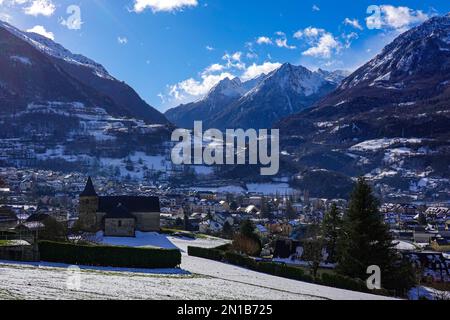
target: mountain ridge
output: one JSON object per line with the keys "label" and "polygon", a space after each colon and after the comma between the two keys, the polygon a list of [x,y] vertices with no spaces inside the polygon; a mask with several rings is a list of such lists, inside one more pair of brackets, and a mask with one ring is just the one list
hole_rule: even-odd
{"label": "mountain ridge", "polygon": [[34,33],[23,32],[5,22],[0,22],[0,41],[3,51],[0,55],[0,64],[3,71],[0,77],[0,101],[3,101],[4,108],[0,112],[17,112],[26,108],[29,103],[40,103],[45,101],[56,102],[81,102],[92,107],[101,107],[114,116],[122,116],[141,119],[149,123],[160,124],[169,124],[168,120],[158,111],[146,103],[132,88],[112,77],[102,65],[82,55],[74,54],[52,40]]}
{"label": "mountain ridge", "polygon": [[[169,110],[164,114],[178,126],[190,128],[196,120],[204,122],[205,127],[225,129],[230,127],[239,128],[270,128],[275,122],[283,117],[308,107],[339,85],[337,79],[343,80],[343,76],[337,73],[320,70],[316,71],[311,71],[302,66],[295,66],[289,63],[285,63],[280,67],[267,75],[263,74],[253,79],[243,82],[238,78],[231,79],[227,78],[218,83],[204,98],[199,101],[179,106]],[[217,93],[225,87],[230,90],[228,95],[221,95]],[[234,88],[230,89],[230,84]]]}
{"label": "mountain ridge", "polygon": [[[337,89],[319,101],[311,108],[285,118],[274,126],[281,129],[281,147],[288,155],[285,160],[303,173],[318,169],[325,170],[331,175],[338,173],[353,178],[363,175],[372,182],[382,197],[392,194],[404,197],[405,201],[431,199],[448,199],[450,168],[448,164],[450,160],[450,15],[433,18],[399,36],[378,55],[346,78]],[[300,177],[296,185],[304,185]],[[410,193],[416,192],[415,198],[411,198]]]}

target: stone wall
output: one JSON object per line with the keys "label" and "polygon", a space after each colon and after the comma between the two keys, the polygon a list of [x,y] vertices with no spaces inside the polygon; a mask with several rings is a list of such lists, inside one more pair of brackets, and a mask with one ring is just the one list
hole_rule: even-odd
{"label": "stone wall", "polygon": [[153,212],[149,212],[145,213],[132,213],[137,219],[136,228],[138,231],[145,232],[159,232],[160,230],[160,214],[158,211],[157,213]]}
{"label": "stone wall", "polygon": [[97,215],[96,213],[98,209],[98,197],[80,197],[79,208],[79,221],[80,219],[82,229],[86,231],[98,231],[99,225],[99,221],[97,221]]}
{"label": "stone wall", "polygon": [[134,219],[105,219],[105,236],[122,237],[134,237],[135,235],[135,227],[136,227]]}

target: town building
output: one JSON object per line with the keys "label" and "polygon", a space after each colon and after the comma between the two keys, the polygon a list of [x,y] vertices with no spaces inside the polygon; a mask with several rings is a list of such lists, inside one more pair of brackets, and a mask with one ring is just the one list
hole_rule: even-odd
{"label": "town building", "polygon": [[145,232],[156,232],[160,231],[160,205],[158,197],[128,196],[98,196],[96,192],[90,176],[84,189],[79,198],[79,224],[82,230],[92,232],[103,230],[105,236],[131,237],[135,236],[136,231]]}

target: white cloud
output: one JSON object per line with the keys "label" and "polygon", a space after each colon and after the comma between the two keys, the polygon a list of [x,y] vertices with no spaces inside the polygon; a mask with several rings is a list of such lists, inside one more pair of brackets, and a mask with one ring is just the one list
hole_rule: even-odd
{"label": "white cloud", "polygon": [[412,26],[424,22],[430,17],[421,10],[414,10],[407,7],[401,6],[397,7],[390,5],[384,5],[373,8],[373,14],[366,19],[366,24],[369,29],[380,29],[384,28],[395,29],[401,29],[408,28]]}
{"label": "white cloud", "polygon": [[340,46],[339,42],[330,34],[328,33],[320,37],[318,43],[314,46],[303,52],[303,55],[308,56],[326,58],[330,58],[333,52],[333,51],[337,50]]}
{"label": "white cloud", "polygon": [[122,37],[120,35],[117,39],[118,43],[122,45],[124,45],[128,43],[128,39],[126,37]]}
{"label": "white cloud", "polygon": [[345,42],[345,48],[350,48],[353,41],[359,38],[359,36],[356,32],[352,32],[348,34],[343,33],[342,37]]}
{"label": "white cloud", "polygon": [[40,25],[37,25],[32,28],[27,30],[27,32],[30,32],[38,34],[48,38],[52,40],[55,40],[54,34],[51,32],[46,30],[45,27],[44,27]]}
{"label": "white cloud", "polygon": [[196,99],[200,98],[204,96],[217,84],[222,80],[226,78],[234,79],[234,76],[228,72],[224,72],[216,75],[212,74],[203,73],[200,80],[195,80],[194,78],[190,78],[170,87],[169,93],[172,98],[179,101],[188,100],[192,101]]}
{"label": "white cloud", "polygon": [[181,10],[186,7],[194,7],[198,5],[198,0],[134,0],[134,11],[139,13],[144,11],[145,9],[150,8],[154,12],[170,12],[174,11]]}
{"label": "white cloud", "polygon": [[307,50],[302,53],[305,56],[309,56],[319,58],[324,58],[329,59],[333,53],[339,52],[342,46],[340,42],[330,33],[323,29],[312,27],[308,27],[303,30],[299,30],[293,35],[297,39],[305,39],[310,46]]}
{"label": "white cloud", "polygon": [[320,8],[316,5],[315,4],[312,6],[312,10],[315,11],[320,11]]}
{"label": "white cloud", "polygon": [[312,38],[317,37],[321,34],[327,32],[323,29],[321,29],[313,27],[309,27],[302,30],[297,31],[294,35],[294,38],[299,39],[303,37]]}
{"label": "white cloud", "polygon": [[290,50],[296,49],[296,46],[292,46],[287,43],[288,41],[285,33],[284,33],[280,31],[278,32],[276,32],[276,34],[279,38],[276,39],[275,42],[278,47],[283,48],[292,49]]}
{"label": "white cloud", "polygon": [[363,30],[363,28],[358,20],[359,19],[355,19],[345,18],[344,23],[346,25],[348,25],[354,27],[356,29]]}
{"label": "white cloud", "polygon": [[265,62],[264,64],[258,65],[254,63],[250,66],[249,66],[241,77],[244,81],[256,78],[262,74],[268,74],[274,70],[279,68],[280,66],[281,68],[281,63],[279,63]]}
{"label": "white cloud", "polygon": [[[36,16],[40,15],[47,16],[52,16],[56,9],[56,7],[51,0],[33,0],[30,5],[24,8],[24,13],[28,15]],[[24,3],[26,2],[21,2]]]}
{"label": "white cloud", "polygon": [[266,44],[268,45],[273,44],[272,40],[268,37],[264,36],[260,36],[262,37],[259,37],[256,41],[257,44],[261,45]]}
{"label": "white cloud", "polygon": [[208,45],[205,47],[207,51],[214,51],[215,50],[214,47]]}
{"label": "white cloud", "polygon": [[[281,63],[266,62],[260,65],[254,63],[247,68],[244,63],[240,62],[239,68],[234,64],[231,65],[213,64],[204,69],[200,74],[198,78],[190,78],[173,85],[168,86],[167,94],[159,95],[165,107],[173,107],[183,103],[188,103],[202,98],[216,85],[225,78],[233,79],[240,74],[240,78],[245,81],[255,78],[262,74],[267,74],[280,67]],[[224,58],[237,61],[240,61],[241,55],[239,51],[234,54],[226,54]]]}
{"label": "white cloud", "polygon": [[221,58],[226,61],[227,61],[226,67],[229,69],[233,68],[240,69],[245,69],[245,64],[241,61],[242,53],[243,52],[236,52],[232,54],[227,53]]}
{"label": "white cloud", "polygon": [[210,65],[205,71],[206,73],[210,73],[219,72],[225,69],[226,67],[223,65],[217,63]]}

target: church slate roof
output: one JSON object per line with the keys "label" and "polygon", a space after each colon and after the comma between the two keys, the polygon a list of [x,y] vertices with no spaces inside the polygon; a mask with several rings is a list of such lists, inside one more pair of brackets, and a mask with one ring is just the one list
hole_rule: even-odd
{"label": "church slate roof", "polygon": [[41,222],[51,217],[49,216],[51,215],[44,213],[36,213],[34,214],[33,214],[27,218],[26,222]]}
{"label": "church slate roof", "polygon": [[104,218],[107,219],[137,219],[130,213],[129,209],[120,203],[117,206],[108,211],[107,212]]}
{"label": "church slate roof", "polygon": [[160,212],[160,205],[158,197],[152,197],[130,196],[103,196],[99,198],[99,203],[98,212],[103,212],[107,213],[121,204],[129,210],[129,212]]}
{"label": "church slate roof", "polygon": [[89,177],[86,184],[84,191],[80,194],[80,197],[96,197],[97,195],[97,194],[93,185],[93,183],[91,177]]}

